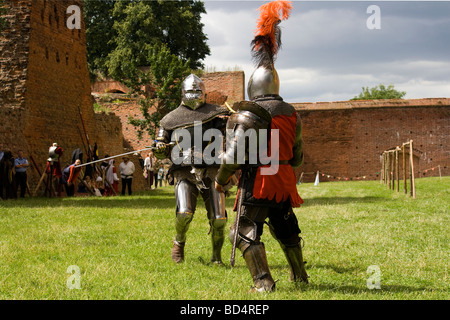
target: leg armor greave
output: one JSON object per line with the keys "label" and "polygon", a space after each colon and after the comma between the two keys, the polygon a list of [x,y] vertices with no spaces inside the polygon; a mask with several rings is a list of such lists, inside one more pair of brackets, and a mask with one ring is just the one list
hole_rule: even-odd
{"label": "leg armor greave", "polygon": [[221,251],[223,246],[224,238],[224,232],[225,226],[227,222],[227,214],[225,208],[225,195],[215,189],[213,181],[209,181],[209,183],[207,183],[208,189],[202,190],[202,196],[204,200],[210,225],[212,246],[212,253],[211,262],[216,263],[222,263],[221,256]]}
{"label": "leg armor greave", "polygon": [[267,291],[272,292],[275,288],[275,283],[271,275],[269,268],[265,250],[264,246],[262,242],[250,245],[243,253],[243,256],[246,262],[248,268],[252,277],[254,285],[253,289],[256,291],[261,292]]}
{"label": "leg armor greave", "polygon": [[175,223],[176,233],[176,237],[175,239],[177,242],[184,243],[186,239],[186,234],[188,230],[190,222],[192,221],[196,206],[196,201],[198,193],[198,190],[193,184],[186,180],[179,180],[175,187],[175,193],[177,206],[176,209],[176,219]]}
{"label": "leg armor greave", "polygon": [[295,281],[308,283],[308,275],[306,271],[305,266],[303,259],[301,244],[297,244],[292,246],[286,246],[280,242],[282,248],[288,262],[291,270],[290,279],[291,281]]}
{"label": "leg armor greave", "polygon": [[222,262],[221,255],[221,251],[223,246],[224,240],[225,226],[227,222],[226,218],[222,219],[210,220],[211,231],[212,249],[212,253],[211,262],[221,264]]}
{"label": "leg armor greave", "polygon": [[[237,240],[237,247],[242,253],[253,280],[254,285],[253,290],[261,292],[266,291],[273,291],[275,288],[275,283],[270,272],[264,246],[260,239],[262,224],[261,222],[258,228],[258,224],[247,216],[243,215],[240,220],[239,227],[239,232]],[[232,243],[234,239],[235,230],[234,226],[230,229],[229,238]]]}
{"label": "leg armor greave", "polygon": [[177,213],[176,216],[175,224],[176,234],[175,241],[179,242],[180,243],[184,243],[186,240],[186,235],[189,228],[190,222],[191,222],[193,218],[193,214],[189,213]]}
{"label": "leg armor greave", "polygon": [[277,236],[273,226],[269,222],[269,229],[271,234],[279,243],[284,253],[290,267],[290,280],[308,283],[308,276],[305,268],[305,264],[303,260],[302,249],[300,243],[300,238],[298,234],[294,233],[288,238],[281,239]]}

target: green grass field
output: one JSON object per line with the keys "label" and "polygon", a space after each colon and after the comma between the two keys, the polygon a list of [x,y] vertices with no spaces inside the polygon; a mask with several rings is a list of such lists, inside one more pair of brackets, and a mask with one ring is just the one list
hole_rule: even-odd
{"label": "green grass field", "polygon": [[[301,208],[295,208],[305,242],[304,254],[310,279],[309,285],[288,282],[289,270],[282,251],[266,228],[263,237],[274,279],[278,279],[276,292],[269,294],[248,294],[252,281],[243,259],[238,253],[234,269],[228,264],[232,245],[226,240],[223,251],[224,266],[209,265],[211,245],[208,234],[209,228],[203,203],[199,198],[197,211],[188,233],[185,262],[179,265],[172,262],[170,255],[174,230],[174,205],[173,186],[131,196],[102,198],[88,197],[62,198],[40,198],[0,201],[0,299],[121,299],[180,300],[253,299],[288,300],[400,299],[405,300],[432,299],[446,300],[450,299],[448,274],[449,258],[449,215],[450,177],[416,179],[417,199],[388,189],[378,181],[321,183],[317,187],[310,183],[298,185],[299,192],[305,201]],[[370,266],[378,266],[380,289],[368,289],[367,280],[375,275],[367,271]],[[231,209],[235,198],[231,197],[226,199],[230,225],[235,218]],[[79,275],[66,272],[72,265],[79,269]]]}

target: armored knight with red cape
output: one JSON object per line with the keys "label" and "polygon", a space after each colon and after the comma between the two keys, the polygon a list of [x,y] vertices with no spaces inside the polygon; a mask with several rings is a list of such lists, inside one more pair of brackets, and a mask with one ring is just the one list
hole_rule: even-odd
{"label": "armored knight with red cape", "polygon": [[[260,15],[255,36],[251,44],[251,51],[256,67],[248,83],[247,92],[250,101],[242,101],[234,108],[238,111],[231,115],[227,123],[227,129],[235,133],[232,139],[227,138],[228,147],[217,175],[215,187],[220,191],[237,170],[241,170],[238,192],[235,208],[237,212],[236,221],[230,232],[230,239],[236,239],[234,245],[241,251],[254,283],[252,290],[262,292],[275,290],[275,283],[270,271],[263,242],[260,240],[266,219],[271,233],[279,243],[289,263],[292,281],[308,282],[308,276],[304,265],[298,221],[292,208],[300,206],[303,202],[297,191],[294,169],[302,164],[303,160],[301,128],[301,120],[293,106],[285,102],[279,94],[279,78],[273,62],[281,45],[281,31],[278,24],[289,17],[292,8],[291,1],[276,0],[260,7]],[[277,158],[274,164],[263,163],[260,153],[255,164],[249,163],[252,153],[250,146],[245,146],[246,162],[239,161],[239,149],[242,145],[240,138],[249,130],[257,133],[259,143],[270,158],[272,150],[276,150]],[[268,169],[272,165],[276,170]]]}

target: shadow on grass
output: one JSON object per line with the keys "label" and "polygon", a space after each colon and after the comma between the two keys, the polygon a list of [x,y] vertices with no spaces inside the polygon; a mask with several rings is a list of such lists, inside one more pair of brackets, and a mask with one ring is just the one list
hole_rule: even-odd
{"label": "shadow on grass", "polygon": [[[340,285],[328,283],[315,283],[313,278],[309,278],[310,284],[292,282],[292,286],[287,286],[285,285],[277,287],[277,291],[286,292],[292,292],[293,287],[303,292],[314,291],[324,291],[338,293],[342,294],[361,295],[363,292],[375,296],[381,296],[387,293],[408,293],[430,291],[435,289],[421,285],[422,286],[388,285],[381,284],[381,289],[370,289],[363,285],[359,286],[355,285]],[[199,256],[197,260],[193,263],[198,263],[204,266],[214,268],[224,268],[228,270],[235,269],[240,270],[244,269],[247,270],[246,265],[238,264],[232,268],[228,261],[223,260],[224,264],[220,266],[212,263],[205,257]],[[331,266],[324,266],[324,268],[330,268],[334,270],[338,273],[350,273],[358,269],[351,267],[351,268]],[[284,269],[289,270],[288,265],[271,265],[269,269]],[[289,278],[289,274],[286,272],[286,279],[282,279],[283,281]],[[445,294],[444,289],[441,293]]]}
{"label": "shadow on grass", "polygon": [[136,192],[131,196],[127,195],[123,196],[121,195],[105,197],[98,197],[87,195],[83,195],[79,194],[74,197],[56,197],[50,198],[42,197],[38,197],[19,199],[12,199],[0,202],[0,207],[9,208],[15,208],[19,207],[30,208],[53,207],[87,207],[110,208],[129,208],[133,209],[146,208],[156,208],[160,209],[175,208],[175,198],[173,189],[165,188],[166,189],[154,190],[147,192]]}
{"label": "shadow on grass", "polygon": [[341,274],[348,273],[352,273],[360,270],[360,267],[356,266],[348,267],[333,265],[329,265],[315,264],[310,266],[306,265],[306,268],[316,268],[320,269],[322,268],[327,269],[331,269],[335,272]]}
{"label": "shadow on grass", "polygon": [[383,295],[387,293],[406,293],[419,292],[430,291],[433,289],[421,286],[419,287],[406,286],[402,285],[385,285],[381,284],[381,289],[370,289],[366,287],[362,286],[344,285],[341,286],[333,284],[326,284],[314,283],[311,279],[309,284],[300,283],[294,285],[302,288],[300,289],[305,292],[310,291],[327,291],[339,293],[344,294],[352,294],[359,295],[362,293],[367,293],[373,295]]}
{"label": "shadow on grass", "polygon": [[[87,194],[78,194],[74,197],[36,197],[20,199],[11,199],[0,202],[0,207],[9,208],[15,208],[19,207],[30,208],[53,207],[88,207],[111,208],[132,208],[136,209],[143,208],[152,208],[165,209],[172,208],[175,210],[176,204],[175,200],[174,187],[165,187],[150,191],[143,191],[133,192],[132,196],[126,195],[122,196],[119,191],[117,196],[97,197]],[[236,194],[232,192],[226,199],[226,207],[233,207],[235,200]],[[197,208],[205,206],[202,198],[200,194],[197,198]]]}
{"label": "shadow on grass", "polygon": [[363,197],[327,197],[307,198],[303,199],[304,203],[300,206],[303,207],[315,206],[334,205],[354,203],[375,203],[393,201],[393,199],[389,199],[384,197],[368,196]]}

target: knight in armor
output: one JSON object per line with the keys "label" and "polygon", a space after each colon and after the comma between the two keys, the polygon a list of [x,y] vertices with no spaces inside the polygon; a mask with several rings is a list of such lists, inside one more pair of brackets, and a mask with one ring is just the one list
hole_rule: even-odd
{"label": "knight in armor", "polygon": [[[236,202],[235,211],[240,210],[239,226],[230,229],[230,240],[234,238],[235,232],[238,232],[236,246],[241,252],[252,277],[253,281],[252,291],[262,292],[267,291],[272,292],[276,287],[269,268],[264,245],[260,238],[263,232],[263,226],[267,219],[270,232],[280,245],[287,259],[291,271],[290,280],[309,283],[303,260],[299,224],[292,207],[299,207],[303,201],[297,192],[294,168],[300,166],[303,161],[301,126],[301,120],[293,106],[283,101],[279,94],[279,79],[274,64],[277,51],[281,44],[280,30],[278,25],[282,19],[287,19],[292,8],[290,1],[276,0],[260,7],[261,14],[256,35],[251,44],[253,58],[256,63],[256,68],[249,80],[247,90],[249,101],[242,101],[235,107],[238,111],[230,116],[226,127],[235,133],[226,149],[226,154],[216,177],[216,188],[219,192],[237,170],[241,170],[237,199],[242,199]],[[250,163],[252,152],[246,144],[244,164],[238,158],[240,144],[238,138],[250,130],[258,135],[258,144],[265,144],[262,149],[258,149],[257,161]],[[275,170],[265,172],[271,165],[262,162],[264,152],[259,150],[264,150],[267,155],[275,150],[277,154]],[[268,137],[262,137],[266,132]]]}
{"label": "knight in armor", "polygon": [[49,152],[48,153],[49,157],[47,160],[46,174],[53,174],[54,177],[58,179],[62,177],[62,172],[60,164],[60,158],[63,154],[63,150],[57,143],[53,143],[49,148]]}
{"label": "knight in armor", "polygon": [[57,185],[57,191],[58,197],[61,193],[62,186],[60,182],[60,181],[63,175],[61,168],[60,159],[63,154],[63,150],[61,146],[59,146],[55,141],[49,148],[49,153],[48,151],[49,158],[47,159],[46,174],[49,175],[53,175],[54,179],[56,177],[55,182]]}
{"label": "knight in armor", "polygon": [[[212,245],[211,263],[222,264],[221,253],[225,234],[224,229],[227,222],[227,214],[225,208],[225,195],[215,189],[215,177],[220,164],[218,160],[215,164],[207,164],[202,154],[211,142],[202,140],[204,133],[210,129],[224,130],[229,112],[226,108],[217,105],[206,103],[206,93],[204,84],[200,78],[191,73],[182,83],[182,101],[179,107],[167,114],[160,122],[160,127],[155,140],[156,148],[153,152],[156,158],[160,159],[171,158],[173,163],[169,173],[174,179],[176,203],[175,228],[176,232],[171,255],[173,260],[177,263],[184,261],[184,252],[186,241],[186,235],[194,215],[198,196],[201,195],[204,201],[209,222]],[[174,155],[179,155],[184,161],[174,161]],[[190,143],[186,144],[187,140],[183,141],[187,136],[191,138]],[[174,146],[167,146],[171,141]]]}

